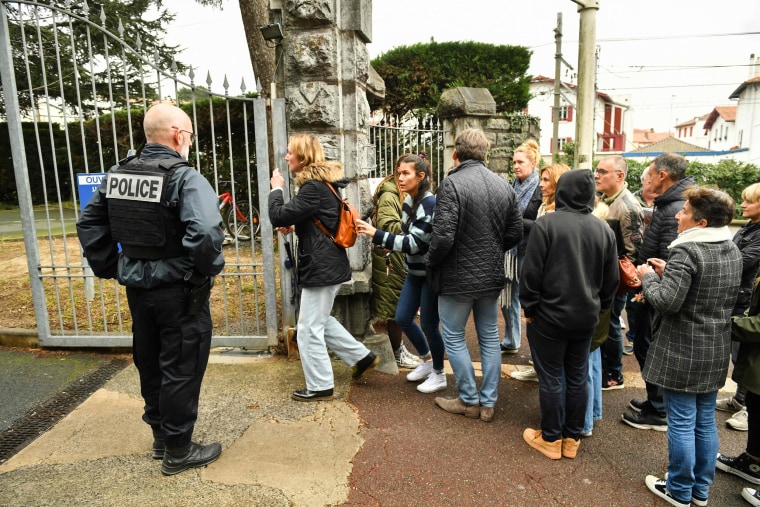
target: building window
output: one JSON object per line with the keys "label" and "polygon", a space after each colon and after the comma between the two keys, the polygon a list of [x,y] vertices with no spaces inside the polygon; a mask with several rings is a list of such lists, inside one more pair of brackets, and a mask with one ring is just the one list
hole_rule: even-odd
{"label": "building window", "polygon": [[[561,105],[558,110],[559,115],[558,118],[559,121],[566,121],[568,122],[573,121],[573,106],[569,105]],[[553,119],[553,114],[552,117]]]}

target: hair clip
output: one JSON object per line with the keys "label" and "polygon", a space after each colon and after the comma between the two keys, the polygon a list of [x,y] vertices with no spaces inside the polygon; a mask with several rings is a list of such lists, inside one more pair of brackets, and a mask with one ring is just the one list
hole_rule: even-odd
{"label": "hair clip", "polygon": [[419,157],[423,159],[426,159],[426,156],[424,152],[422,152],[418,154]]}

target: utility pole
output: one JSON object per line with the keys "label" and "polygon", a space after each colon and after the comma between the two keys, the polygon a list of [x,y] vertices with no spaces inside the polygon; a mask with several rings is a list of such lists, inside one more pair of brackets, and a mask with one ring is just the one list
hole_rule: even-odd
{"label": "utility pole", "polygon": [[599,0],[571,0],[578,5],[580,16],[578,68],[577,115],[575,142],[575,154],[574,167],[591,169],[594,138],[593,124],[594,122],[595,80],[596,15],[599,8]]}
{"label": "utility pole", "polygon": [[555,67],[554,86],[552,116],[553,127],[552,134],[552,163],[559,163],[560,152],[559,129],[560,97],[560,86],[561,74],[562,54],[561,50],[562,38],[562,12],[557,13],[557,26],[555,29]]}
{"label": "utility pole", "polygon": [[575,107],[575,104],[567,96],[562,93],[562,87],[564,86],[566,90],[571,91],[568,87],[562,83],[561,76],[562,64],[564,63],[570,70],[574,70],[572,66],[563,58],[561,50],[562,36],[562,13],[557,13],[557,26],[554,31],[555,33],[555,66],[554,89],[554,100],[552,110],[552,122],[553,126],[552,145],[552,163],[559,163],[561,147],[559,135],[559,125],[561,109],[560,102],[560,97],[564,99],[569,105]]}

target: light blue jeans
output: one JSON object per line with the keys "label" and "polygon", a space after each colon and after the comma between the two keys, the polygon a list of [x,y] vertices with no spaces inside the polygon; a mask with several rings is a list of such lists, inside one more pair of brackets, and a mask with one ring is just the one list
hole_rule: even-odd
{"label": "light blue jeans", "polygon": [[327,347],[349,366],[353,366],[361,359],[369,354],[369,349],[356,339],[331,315],[334,299],[340,287],[340,284],[321,287],[306,287],[302,289],[300,304],[301,309],[297,326],[297,340],[307,388],[312,391],[320,391],[334,388],[334,379],[332,367]]}
{"label": "light blue jeans", "polygon": [[505,322],[505,330],[504,337],[501,343],[505,348],[514,349],[519,349],[521,344],[521,309],[519,297],[519,280],[524,260],[524,256],[518,256],[517,276],[511,283],[511,299],[509,307],[501,307],[502,314]]}
{"label": "light blue jeans", "polygon": [[[439,295],[438,306],[444,344],[455,378],[460,398],[467,404],[480,404],[487,407],[494,407],[497,401],[501,370],[501,359],[497,319],[498,294],[490,297],[476,297]],[[471,311],[472,311],[480,349],[483,378],[480,393],[477,388],[473,366],[465,340],[465,327]]]}
{"label": "light blue jeans", "polygon": [[602,375],[601,348],[598,348],[589,354],[589,373],[587,381],[588,395],[589,402],[586,409],[583,433],[589,433],[593,430],[594,422],[602,419]]}
{"label": "light blue jeans", "polygon": [[699,394],[680,392],[664,389],[664,399],[667,415],[668,452],[669,456],[667,488],[679,502],[689,503],[692,497],[708,498],[709,488],[714,478],[717,452],[719,447],[718,434],[715,419],[715,411],[717,392]]}

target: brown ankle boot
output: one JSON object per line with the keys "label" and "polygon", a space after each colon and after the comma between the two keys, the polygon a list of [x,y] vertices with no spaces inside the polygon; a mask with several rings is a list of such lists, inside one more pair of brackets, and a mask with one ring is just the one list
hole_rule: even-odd
{"label": "brown ankle boot", "polygon": [[526,443],[546,456],[551,459],[557,460],[561,458],[562,441],[559,439],[553,442],[547,442],[542,437],[542,431],[528,428],[523,432],[523,437]]}
{"label": "brown ankle boot", "polygon": [[580,440],[576,440],[568,437],[562,439],[562,444],[561,448],[563,457],[573,459],[576,457],[577,451],[580,445]]}
{"label": "brown ankle boot", "polygon": [[435,402],[438,406],[449,413],[458,414],[462,414],[466,417],[476,419],[480,417],[480,404],[469,405],[464,402],[461,398],[449,399],[441,397],[436,397]]}

